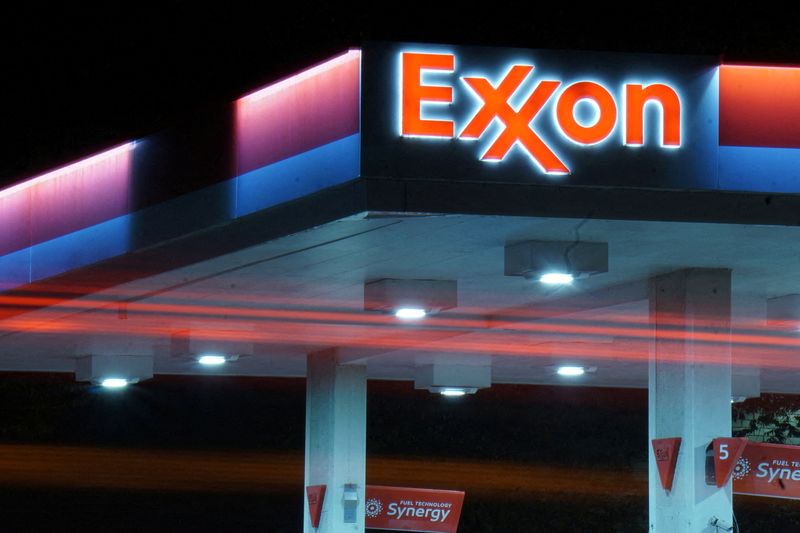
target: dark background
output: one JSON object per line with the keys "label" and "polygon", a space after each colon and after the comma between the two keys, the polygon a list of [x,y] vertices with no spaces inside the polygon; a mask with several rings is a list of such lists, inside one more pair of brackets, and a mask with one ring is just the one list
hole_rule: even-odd
{"label": "dark background", "polygon": [[373,3],[359,10],[342,3],[296,3],[272,10],[266,5],[230,1],[209,8],[190,1],[165,0],[156,4],[136,2],[94,4],[37,2],[5,4],[0,13],[0,98],[0,121],[3,137],[0,147],[0,184],[16,181],[129,139],[153,133],[214,103],[231,101],[246,92],[370,39],[539,48],[719,55],[729,61],[800,63],[800,32],[796,31],[798,14],[769,2],[617,3],[574,4],[534,2],[522,6],[492,2],[478,9],[455,3]]}
{"label": "dark background", "polygon": [[[221,532],[257,531],[295,533],[302,530],[303,494],[302,463],[305,423],[305,384],[304,379],[158,376],[121,392],[75,383],[71,374],[0,373],[0,523],[7,532],[93,531],[136,532],[142,531]],[[368,382],[367,483],[465,490],[466,495],[459,532],[639,532],[647,530],[647,390],[562,386],[495,385],[469,397],[450,399],[414,389],[412,382]],[[800,530],[800,501],[735,496],[734,507],[743,532],[791,533]],[[170,484],[189,456],[203,459],[192,467],[202,469],[193,486],[177,489]],[[261,468],[265,481],[237,490],[226,476],[240,468]],[[280,457],[294,457],[298,467],[283,479],[268,472],[285,470]],[[143,456],[167,461],[160,472],[135,461]],[[50,471],[36,476],[39,461],[48,463]],[[76,466],[83,465],[70,479],[59,474]],[[105,487],[92,487],[106,469]],[[406,467],[391,467],[398,458]],[[128,484],[143,475],[143,483]],[[110,461],[105,453],[118,455]]]}
{"label": "dark background", "polygon": [[[225,466],[209,462],[206,475],[190,490],[159,490],[157,481],[146,490],[125,488],[125,480],[137,473],[121,469],[106,489],[88,487],[97,473],[79,473],[75,478],[55,482],[55,471],[64,469],[85,450],[94,455],[92,461],[105,462],[103,451],[112,450],[134,457],[145,451],[163,456],[171,452],[206,454],[222,451],[234,457],[260,453],[268,463],[274,453],[303,453],[305,424],[305,383],[303,379],[202,377],[157,377],[123,391],[111,392],[76,382],[67,374],[0,374],[0,522],[13,525],[12,531],[97,530],[116,531],[259,531],[295,533],[302,530],[303,475],[237,492],[224,489]],[[414,389],[411,382],[370,381],[368,389],[367,482],[466,490],[460,533],[528,531],[543,532],[562,531],[633,532],[646,530],[647,390],[497,385],[469,397],[450,399]],[[47,460],[48,449],[69,450],[53,466],[54,477],[20,484],[11,469],[35,469],[28,459],[15,463],[4,458],[11,449],[34,450],[32,462]],[[559,485],[559,473],[570,477],[575,471],[603,477],[617,492],[597,494],[582,480],[551,493],[550,486]],[[471,464],[472,470],[457,466],[457,481],[438,480],[425,473],[441,464]],[[503,479],[503,472],[516,469],[545,469],[542,487],[518,477]],[[380,460],[400,457],[417,472],[387,472]],[[487,490],[485,478],[498,478],[495,488]],[[151,474],[152,478],[170,479],[170,472]]]}
{"label": "dark background", "polygon": [[[232,2],[206,9],[195,2],[172,0],[153,5],[132,2],[90,6],[67,3],[57,7],[41,2],[4,6],[0,15],[0,128],[0,185],[17,181],[129,139],[153,133],[214,104],[226,101],[367,40],[394,40],[522,47],[719,55],[724,60],[800,64],[798,13],[776,8],[777,4],[745,2],[629,5],[605,2],[589,8],[535,2],[524,8],[493,2],[477,9],[459,3],[436,9],[428,3],[393,5],[381,2],[360,10],[337,4],[295,4],[280,10]],[[569,388],[495,387],[459,402],[449,402],[401,383],[369,385],[369,457],[401,456],[435,463],[454,458],[485,462],[480,477],[495,464],[555,464],[568,468],[597,468],[641,476],[647,449],[646,392]],[[7,375],[0,377],[0,444],[70,446],[132,450],[152,449],[252,451],[303,450],[304,387],[302,380],[156,379],[113,397],[72,383],[71,376]],[[7,481],[12,473],[0,471],[0,528],[4,531],[298,531],[301,523],[302,479],[288,480],[289,488],[245,492],[126,490],[21,485]],[[466,486],[467,496],[461,531],[643,531],[646,527],[647,496],[607,496],[603,498],[523,492],[476,493]],[[743,531],[798,531],[798,507],[794,502],[736,499]]]}

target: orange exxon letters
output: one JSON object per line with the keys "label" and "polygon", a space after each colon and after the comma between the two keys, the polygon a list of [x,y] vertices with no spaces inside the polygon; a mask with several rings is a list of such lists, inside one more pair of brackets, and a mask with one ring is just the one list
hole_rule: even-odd
{"label": "orange exxon letters", "polygon": [[421,119],[421,106],[423,101],[452,103],[452,87],[446,86],[428,86],[422,85],[422,70],[431,70],[454,71],[455,57],[451,54],[413,53],[402,53],[402,112],[401,129],[402,135],[417,136],[452,137],[454,130],[453,121]]}
{"label": "orange exxon letters", "polygon": [[496,116],[506,127],[483,155],[481,159],[498,161],[503,159],[515,142],[519,142],[547,173],[568,173],[569,169],[534,131],[529,125],[561,83],[557,81],[542,81],[535,87],[519,110],[515,111],[507,101],[535,67],[523,65],[515,65],[495,89],[486,78],[467,77],[463,81],[483,100],[484,104],[460,134],[460,138],[479,138]]}
{"label": "orange exxon letters", "polygon": [[[463,77],[463,81],[472,92],[482,100],[482,105],[469,120],[457,137],[461,139],[480,139],[496,119],[503,128],[482,156],[481,160],[498,161],[504,159],[513,145],[517,142],[546,173],[568,173],[569,169],[532,127],[533,121],[562,84],[559,80],[542,80],[532,88],[517,111],[508,103],[534,70],[533,65],[513,65],[496,87],[484,77]],[[401,134],[405,136],[454,137],[454,123],[449,120],[422,119],[421,108],[424,102],[453,103],[453,86],[422,85],[422,71],[429,70],[453,72],[455,68],[455,55],[445,53],[419,53],[403,52],[401,56],[402,91],[401,98]],[[583,145],[592,145],[609,138],[616,126],[619,112],[614,96],[608,89],[599,83],[588,81],[578,81],[570,85],[559,94],[555,103],[555,119],[557,126],[568,139]],[[676,90],[665,84],[655,83],[646,86],[639,84],[625,84],[623,88],[625,101],[623,122],[625,126],[623,144],[631,146],[644,145],[644,108],[650,101],[660,105],[662,147],[677,147],[681,146],[681,102]],[[599,110],[593,124],[582,124],[575,116],[575,108],[582,100],[591,100]]]}
{"label": "orange exxon letters", "polygon": [[625,129],[625,145],[642,145],[644,141],[643,129],[644,117],[644,107],[648,101],[656,101],[662,106],[662,146],[679,147],[681,144],[681,104],[677,93],[669,86],[662,84],[654,84],[644,87],[638,84],[626,84],[625,89],[626,110]]}
{"label": "orange exxon letters", "polygon": [[[609,136],[615,127],[617,118],[617,107],[612,95],[602,86],[596,83],[586,81],[572,84],[560,95],[556,108],[557,121],[560,128],[569,139],[581,144],[596,144]],[[578,102],[586,99],[593,101],[598,106],[598,117],[595,123],[589,126],[581,124],[575,118],[574,109]]]}

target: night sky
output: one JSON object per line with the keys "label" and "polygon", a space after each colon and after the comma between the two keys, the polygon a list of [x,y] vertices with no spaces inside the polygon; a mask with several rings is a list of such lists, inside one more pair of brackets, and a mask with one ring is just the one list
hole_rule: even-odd
{"label": "night sky", "polygon": [[17,181],[131,138],[146,136],[210,105],[230,101],[244,93],[367,40],[389,40],[506,46],[718,55],[729,61],[800,63],[800,33],[797,29],[798,12],[779,11],[766,3],[735,1],[723,3],[646,3],[635,7],[606,2],[578,9],[565,2],[536,2],[524,7],[491,2],[486,9],[476,10],[454,3],[438,8],[424,2],[398,5],[382,2],[357,11],[337,3],[298,3],[279,13],[241,2],[227,2],[208,8],[186,1],[169,0],[157,3],[112,2],[100,8],[72,2],[55,6],[39,2],[2,8],[2,105],[0,115],[4,140],[0,145],[0,185]]}

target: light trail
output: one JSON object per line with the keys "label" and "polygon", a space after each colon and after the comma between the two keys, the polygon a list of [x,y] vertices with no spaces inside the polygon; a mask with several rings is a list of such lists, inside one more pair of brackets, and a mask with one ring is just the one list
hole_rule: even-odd
{"label": "light trail", "polygon": [[[33,333],[54,336],[134,336],[164,339],[181,330],[189,330],[195,339],[259,343],[270,345],[330,346],[381,351],[411,349],[430,352],[523,357],[571,357],[594,361],[648,361],[654,335],[648,313],[607,312],[597,319],[565,316],[565,310],[543,304],[526,309],[513,308],[487,316],[475,309],[460,308],[429,317],[415,324],[402,323],[391,315],[362,311],[361,302],[339,301],[223,291],[178,290],[167,299],[119,301],[130,289],[120,288],[89,298],[65,300],[59,296],[33,293],[0,294],[0,313],[11,310],[0,322],[0,336]],[[734,354],[733,364],[773,368],[800,368],[800,339],[792,325],[777,330],[753,319],[738,320],[729,333],[717,319],[699,317],[692,325],[691,339],[694,343],[696,362],[724,365],[728,360],[726,348],[730,343]],[[663,360],[681,360],[680,349],[670,353],[670,346],[679,347],[687,338],[688,327],[680,316],[661,315],[657,334],[664,351]]]}
{"label": "light trail", "polygon": [[[0,444],[0,485],[33,488],[227,492],[268,492],[278,490],[302,491],[304,465],[302,453],[288,452],[207,452],[164,450],[141,450],[40,445]],[[372,484],[419,487],[435,487],[465,490],[469,493],[497,496],[543,494],[579,495],[603,498],[610,494],[645,497],[647,493],[647,471],[575,468],[566,466],[541,465],[433,458],[367,457],[367,482]]]}

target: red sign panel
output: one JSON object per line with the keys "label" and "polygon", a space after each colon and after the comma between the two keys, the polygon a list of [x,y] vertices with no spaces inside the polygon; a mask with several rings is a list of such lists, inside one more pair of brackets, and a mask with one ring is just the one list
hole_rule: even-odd
{"label": "red sign panel", "polygon": [[668,491],[671,490],[676,467],[677,460],[681,442],[681,438],[663,438],[652,440],[652,444],[657,467],[663,488]]}
{"label": "red sign panel", "polygon": [[307,487],[307,495],[310,517],[311,525],[315,528],[319,526],[326,488],[326,485],[316,485]]}
{"label": "red sign panel", "polygon": [[800,499],[800,446],[793,446],[748,442],[742,454],[733,469],[733,493],[796,499]]}
{"label": "red sign panel", "polygon": [[366,528],[437,533],[456,533],[463,503],[464,491],[454,491],[393,487],[371,485],[366,487]]}
{"label": "red sign panel", "polygon": [[800,69],[780,67],[722,65],[719,72],[719,144],[732,146],[800,148],[800,101],[796,96],[800,90]]}
{"label": "red sign panel", "polygon": [[747,444],[747,440],[743,438],[718,438],[713,441],[715,476],[717,487],[722,487],[727,483],[743,452]]}

